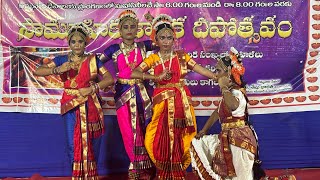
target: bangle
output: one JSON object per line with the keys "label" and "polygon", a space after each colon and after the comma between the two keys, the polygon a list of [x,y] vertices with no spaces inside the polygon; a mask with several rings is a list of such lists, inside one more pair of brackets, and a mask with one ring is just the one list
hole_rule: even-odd
{"label": "bangle", "polygon": [[93,84],[90,86],[92,90],[91,94],[94,94],[96,91],[96,86]]}
{"label": "bangle", "polygon": [[57,67],[54,67],[52,71],[53,74],[57,75],[58,74],[57,71]]}
{"label": "bangle", "polygon": [[100,90],[101,90],[101,88],[99,84],[100,83],[96,83],[97,89]]}
{"label": "bangle", "polygon": [[59,67],[56,67],[52,69],[52,74],[59,75],[57,74],[62,74]]}
{"label": "bangle", "polygon": [[98,83],[94,83],[93,86],[94,84],[95,91],[94,92],[98,93],[99,89],[100,89]]}
{"label": "bangle", "polygon": [[90,86],[92,89],[92,93],[90,94],[98,93],[100,88],[98,83],[92,82],[90,82],[91,85]]}
{"label": "bangle", "polygon": [[62,74],[60,67],[57,67],[57,72],[58,74]]}

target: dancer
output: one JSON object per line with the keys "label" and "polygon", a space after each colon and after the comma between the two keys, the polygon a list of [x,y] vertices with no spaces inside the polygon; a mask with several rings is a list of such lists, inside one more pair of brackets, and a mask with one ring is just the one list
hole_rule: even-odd
{"label": "dancer", "polygon": [[[230,51],[230,56],[225,57],[220,59],[215,67],[216,77],[216,81],[218,82],[222,95],[222,99],[217,109],[212,114],[200,132],[196,135],[196,139],[193,139],[191,147],[192,161],[192,166],[196,171],[200,178],[204,180],[211,179],[216,179],[249,180],[254,178],[253,167],[256,159],[259,162],[257,158],[257,142],[254,131],[248,120],[247,104],[248,100],[246,96],[245,88],[245,84],[243,80],[245,69],[241,63],[238,51],[232,47]],[[219,135],[205,135],[209,129],[219,118],[222,130]],[[256,180],[265,175],[262,169],[261,169],[259,177],[255,177]]]}
{"label": "dancer", "polygon": [[[158,53],[152,54],[141,63],[133,72],[131,77],[134,78],[154,80],[156,84],[153,95],[153,114],[152,119],[147,127],[146,134],[145,145],[150,157],[154,163],[157,169],[157,175],[159,179],[185,179],[185,171],[190,163],[190,156],[189,149],[191,141],[196,133],[196,123],[194,109],[191,103],[191,94],[184,81],[188,69],[213,79],[214,73],[198,65],[189,55],[182,51],[173,51],[173,45],[175,38],[175,32],[172,23],[172,18],[167,15],[163,14],[152,20],[152,32],[151,39],[158,45],[160,49]],[[147,73],[148,69],[154,69],[154,75]]]}
{"label": "dancer", "polygon": [[[104,67],[100,60],[93,54],[85,54],[85,48],[89,41],[89,34],[86,24],[80,23],[71,27],[68,33],[68,44],[71,50],[71,51],[68,55],[58,56],[51,63],[38,67],[34,74],[38,76],[46,76],[54,74],[59,75],[64,83],[64,90],[61,101],[61,114],[63,117],[66,125],[69,155],[73,166],[72,179],[98,179],[97,169],[95,160],[92,140],[101,136],[104,132],[104,117],[101,105],[101,99],[99,95],[99,90],[103,90],[114,83],[112,76]],[[99,81],[99,75],[103,78]]]}
{"label": "dancer", "polygon": [[119,16],[119,30],[122,40],[121,44],[113,44],[105,50],[100,58],[104,63],[112,59],[116,70],[117,81],[115,85],[115,94],[114,98],[116,103],[116,109],[118,122],[127,154],[130,160],[130,163],[128,173],[129,179],[150,179],[154,174],[154,170],[153,165],[144,146],[145,126],[145,122],[149,120],[152,114],[151,109],[152,111],[151,101],[144,85],[144,80],[135,79],[130,77],[132,70],[140,64],[146,56],[146,52],[155,49],[151,41],[135,42],[138,29],[138,19],[135,13],[131,10],[124,10]]}

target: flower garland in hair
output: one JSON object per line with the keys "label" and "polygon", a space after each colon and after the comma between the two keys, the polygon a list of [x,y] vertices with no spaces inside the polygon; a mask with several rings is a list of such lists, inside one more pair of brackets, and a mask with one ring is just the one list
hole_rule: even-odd
{"label": "flower garland in hair", "polygon": [[172,28],[174,34],[175,36],[175,32],[173,27],[172,26],[172,21],[173,23],[172,17],[166,14],[161,14],[154,18],[153,17],[149,12],[145,15],[145,17],[146,19],[151,22],[152,26],[152,31],[150,37],[153,42],[157,41],[156,40],[156,33],[158,29],[158,26],[162,24],[166,24]]}
{"label": "flower garland in hair", "polygon": [[165,14],[161,14],[159,15],[155,18],[153,19],[152,24],[154,29],[158,29],[156,28],[161,24],[165,23],[171,25],[171,24],[173,21],[171,17],[169,15]]}
{"label": "flower garland in hair", "polygon": [[138,24],[139,20],[135,12],[131,10],[124,10],[123,13],[122,11],[118,17],[119,21],[119,28],[120,28],[122,24],[125,20],[125,19],[130,18],[137,22]]}
{"label": "flower garland in hair", "polygon": [[231,59],[231,64],[232,68],[231,69],[231,73],[235,81],[238,85],[240,85],[242,84],[241,80],[241,76],[243,76],[245,72],[245,67],[244,67],[242,62],[241,59],[239,52],[233,47],[231,47],[230,50],[229,55]]}
{"label": "flower garland in hair", "polygon": [[69,29],[68,34],[68,42],[69,42],[72,36],[76,34],[80,35],[85,41],[87,45],[88,44],[90,40],[89,33],[90,35],[89,28],[87,25],[82,22],[81,23],[77,23],[75,24]]}

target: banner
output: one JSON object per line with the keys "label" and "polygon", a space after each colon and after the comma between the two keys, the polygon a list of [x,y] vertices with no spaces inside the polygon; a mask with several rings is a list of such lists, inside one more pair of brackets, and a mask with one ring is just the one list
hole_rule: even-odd
{"label": "banner", "polygon": [[[59,113],[62,84],[58,76],[37,77],[32,74],[39,65],[50,63],[55,56],[68,53],[69,51],[66,39],[68,30],[75,22],[85,22],[90,28],[91,43],[87,46],[87,52],[100,53],[110,45],[121,42],[117,27],[118,21],[117,17],[124,9],[131,9],[135,11],[140,19],[137,41],[148,40],[151,33],[151,24],[144,19],[143,15],[150,11],[151,15],[168,14],[174,18],[174,24],[177,34],[175,49],[184,49],[196,62],[213,71],[218,57],[225,56],[231,47],[235,47],[240,53],[246,70],[245,77],[250,104],[249,109],[250,113],[257,114],[320,110],[319,72],[318,67],[320,28],[320,1],[295,0],[287,1],[273,1],[269,0],[251,1],[234,0],[222,1],[194,1],[190,2],[174,1],[143,1],[135,2],[125,1],[117,2],[97,0],[79,2],[67,0],[42,1],[36,0],[14,0],[10,1],[2,1],[0,60],[0,83],[1,87],[0,98],[0,111],[8,112]],[[197,116],[210,115],[217,107],[221,96],[217,84],[191,71],[186,78],[186,82],[193,96],[193,103]],[[103,106],[105,114],[115,114],[113,93],[101,93],[105,102]],[[114,72],[112,63],[107,61],[106,66],[110,71]]]}

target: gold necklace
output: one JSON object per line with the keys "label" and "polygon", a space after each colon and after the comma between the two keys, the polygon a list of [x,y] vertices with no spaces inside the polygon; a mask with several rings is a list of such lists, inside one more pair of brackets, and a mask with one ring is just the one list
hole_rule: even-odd
{"label": "gold necklace", "polygon": [[[71,69],[78,70],[80,65],[84,59],[86,55],[84,54],[83,54],[79,56],[75,55],[72,53],[71,53],[69,61],[70,67]],[[75,57],[77,56],[78,58]],[[78,60],[75,60],[76,59]]]}
{"label": "gold necklace", "polygon": [[[171,50],[170,57],[169,65],[168,69],[169,71],[166,75],[164,79],[165,80],[170,80],[172,78],[172,74],[171,70],[172,60],[173,53]],[[158,52],[159,58],[160,58],[163,69],[164,70],[166,69],[164,63],[164,61],[162,57],[160,52]]]}
{"label": "gold necklace", "polygon": [[136,43],[135,43],[130,47],[134,47],[135,48],[135,52],[134,61],[131,63],[129,63],[128,56],[129,58],[129,54],[133,48],[129,49],[125,48],[125,43],[122,42],[120,45],[120,48],[124,56],[126,63],[130,68],[132,70],[136,67],[137,61],[138,48]]}
{"label": "gold necklace", "polygon": [[[76,55],[71,52],[69,55],[68,59],[69,63],[71,69],[73,69],[78,72],[80,68],[79,66],[80,66],[86,56],[87,55],[83,54],[79,56],[77,56],[78,58],[79,59],[75,61],[71,59],[74,58],[75,58]],[[75,77],[71,78],[70,76],[70,72],[68,70],[67,73],[67,77],[70,81],[70,87],[72,88],[76,88],[77,86],[77,82],[75,81],[76,79]]]}

